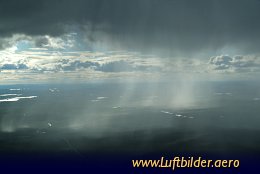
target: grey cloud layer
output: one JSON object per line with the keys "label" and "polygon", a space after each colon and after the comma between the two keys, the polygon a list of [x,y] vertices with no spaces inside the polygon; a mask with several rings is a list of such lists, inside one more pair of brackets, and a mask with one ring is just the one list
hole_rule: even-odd
{"label": "grey cloud layer", "polygon": [[[108,45],[112,43],[117,43],[122,47],[131,50],[163,53],[167,55],[190,55],[205,50],[209,50],[209,54],[225,46],[234,47],[242,54],[246,54],[259,53],[260,37],[260,23],[258,22],[260,17],[260,1],[256,0],[200,0],[196,1],[188,0],[108,0],[75,0],[71,1],[63,0],[27,0],[23,1],[17,0],[0,0],[0,37],[4,38],[16,33],[22,33],[30,36],[35,35],[42,35],[59,36],[70,30],[80,31],[89,42],[107,41]],[[3,47],[4,43],[0,43]]]}
{"label": "grey cloud layer", "polygon": [[88,68],[92,69],[96,71],[109,72],[125,72],[140,71],[144,71],[148,69],[148,67],[144,66],[137,66],[130,62],[122,60],[110,62],[102,64],[95,62],[88,61],[72,60],[64,59],[60,61],[59,61],[58,65],[55,66],[55,70],[62,71],[72,71],[84,69]]}
{"label": "grey cloud layer", "polygon": [[[43,54],[44,52],[39,53],[44,55],[42,56],[31,57],[27,55],[23,55],[17,54],[22,57],[20,57],[15,61],[10,62],[10,58],[0,60],[0,71],[7,71],[11,70],[22,71],[26,70],[30,73],[50,72],[74,72],[84,70],[88,70],[104,72],[142,72],[140,71],[146,72],[150,72],[154,71],[158,72],[162,70],[159,64],[152,64],[153,60],[147,59],[144,61],[140,58],[136,57],[134,61],[133,55],[127,55],[130,57],[126,57],[126,55],[120,55],[109,53],[111,54],[102,54],[99,56],[91,55],[78,57],[80,53],[73,53],[77,55],[66,57],[66,53],[57,53],[53,54],[52,52]],[[37,55],[37,51],[32,52],[26,52],[28,53],[32,53]],[[15,59],[16,54],[13,55]],[[53,58],[47,58],[51,56]]]}
{"label": "grey cloud layer", "polygon": [[226,55],[214,56],[207,60],[187,59],[181,59],[174,61],[171,59],[163,59],[146,56],[144,59],[145,56],[127,52],[123,53],[113,52],[108,53],[86,52],[59,52],[44,50],[33,49],[33,50],[10,55],[4,58],[0,59],[0,71],[18,71],[30,73],[53,72],[74,72],[87,70],[107,73],[112,72],[116,73],[123,72],[146,72],[174,74],[177,73],[210,73],[227,72],[232,73],[237,72],[241,73],[248,72],[260,72],[260,57],[252,55],[244,55],[230,56]]}
{"label": "grey cloud layer", "polygon": [[223,56],[219,56],[211,57],[209,63],[209,67],[214,70],[219,71],[238,72],[255,72],[255,71],[259,72],[260,70],[260,58],[255,56],[243,56],[239,55],[233,57],[221,55]]}

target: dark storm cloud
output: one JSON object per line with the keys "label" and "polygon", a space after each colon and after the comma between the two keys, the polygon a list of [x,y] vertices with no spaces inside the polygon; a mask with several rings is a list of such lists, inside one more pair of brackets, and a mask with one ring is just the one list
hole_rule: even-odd
{"label": "dark storm cloud", "polygon": [[256,0],[199,0],[195,1],[191,0],[99,0],[36,0],[26,0],[22,1],[18,0],[0,0],[0,37],[5,37],[17,33],[23,33],[29,35],[47,35],[57,36],[61,35],[68,30],[68,25],[70,30],[76,29],[86,34],[92,43],[103,38],[95,32],[102,32],[108,37],[110,42],[117,42],[123,47],[132,50],[154,52],[163,52],[167,54],[177,54],[186,55],[204,50],[215,50],[220,49],[225,46],[232,47],[237,47],[241,53],[251,53],[259,52],[260,36],[260,1]]}

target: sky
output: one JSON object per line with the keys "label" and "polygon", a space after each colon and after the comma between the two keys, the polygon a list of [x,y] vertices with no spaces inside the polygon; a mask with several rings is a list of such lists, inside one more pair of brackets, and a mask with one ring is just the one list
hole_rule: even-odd
{"label": "sky", "polygon": [[260,71],[260,25],[259,21],[260,15],[260,0],[252,0],[162,0],[65,0],[0,0],[0,83],[7,83],[50,82],[80,81],[117,78],[121,79],[136,78],[156,79],[166,77],[186,78],[210,80],[224,80],[257,79]]}

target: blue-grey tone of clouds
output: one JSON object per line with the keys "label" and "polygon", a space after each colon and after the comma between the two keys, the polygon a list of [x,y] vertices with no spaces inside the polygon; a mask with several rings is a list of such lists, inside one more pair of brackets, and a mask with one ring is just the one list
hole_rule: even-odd
{"label": "blue-grey tone of clouds", "polygon": [[238,55],[233,57],[225,55],[220,55],[222,56],[215,56],[210,58],[209,64],[211,67],[212,65],[214,70],[229,70],[233,69],[235,71],[242,72],[259,71],[260,64],[259,59],[259,57],[251,56],[244,56]]}
{"label": "blue-grey tone of clouds", "polygon": [[6,63],[8,64],[2,64],[4,65],[0,66],[0,70],[21,70],[28,69],[28,66],[25,64],[24,63],[16,64]]}

